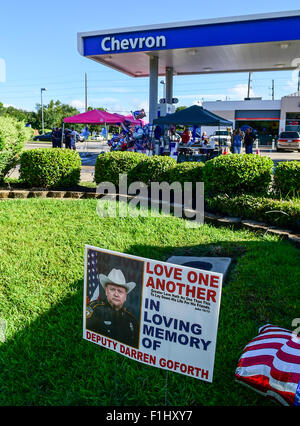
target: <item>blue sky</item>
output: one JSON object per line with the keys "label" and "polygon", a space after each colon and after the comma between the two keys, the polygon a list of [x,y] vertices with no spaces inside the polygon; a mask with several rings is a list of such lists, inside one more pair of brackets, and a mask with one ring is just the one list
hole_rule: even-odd
{"label": "blue sky", "polygon": [[[28,0],[1,4],[0,15],[0,103],[34,111],[36,103],[40,103],[40,88],[45,86],[48,90],[43,95],[44,104],[52,99],[71,104],[84,111],[84,74],[88,75],[88,103],[93,107],[106,107],[111,112],[127,113],[142,107],[148,108],[148,78],[134,79],[80,56],[77,50],[77,32],[89,31],[190,20],[214,18],[256,13],[275,12],[299,9],[299,0],[283,1],[274,0],[262,1],[254,0],[250,2],[210,0],[209,2],[200,0],[158,0],[125,2],[121,0],[107,1],[96,0],[80,1],[53,0],[49,2]],[[233,74],[223,74],[174,77],[174,94],[179,100],[179,105],[191,105],[197,101],[223,99],[243,99],[247,94],[248,73],[237,73]],[[285,71],[252,73],[252,95],[261,96],[265,99],[271,99],[272,78],[275,82],[275,99],[296,91],[296,83],[291,72]],[[163,92],[163,86],[159,85],[159,97]],[[2,67],[5,63],[5,73]]]}

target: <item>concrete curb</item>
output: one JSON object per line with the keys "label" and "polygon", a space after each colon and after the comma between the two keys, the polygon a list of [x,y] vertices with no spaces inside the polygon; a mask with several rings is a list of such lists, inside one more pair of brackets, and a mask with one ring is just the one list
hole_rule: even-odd
{"label": "concrete curb", "polygon": [[[242,227],[254,231],[256,231],[278,235],[288,240],[299,248],[300,248],[300,234],[294,234],[291,230],[276,227],[265,223],[252,220],[246,220],[241,218],[224,216],[208,212],[204,212],[204,221],[208,223],[213,223],[214,225]],[[0,200],[13,199],[41,198],[68,199],[97,199],[104,195],[96,192],[57,191],[53,190],[39,190],[33,189],[31,190],[0,190]],[[126,195],[122,195],[118,198],[129,199],[134,197],[132,196]],[[116,195],[111,194],[112,198],[115,199]]]}

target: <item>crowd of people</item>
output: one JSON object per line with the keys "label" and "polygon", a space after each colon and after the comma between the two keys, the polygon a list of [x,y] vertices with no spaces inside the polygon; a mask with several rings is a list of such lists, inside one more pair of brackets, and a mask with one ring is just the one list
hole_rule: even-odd
{"label": "crowd of people", "polygon": [[[195,130],[194,132],[188,129],[190,128],[185,128],[185,129],[181,135],[181,141],[183,144],[192,145],[196,140],[196,134]],[[206,132],[204,131],[199,139],[201,140],[199,141],[201,145],[205,145],[209,144],[209,139]]]}
{"label": "crowd of people", "polygon": [[[122,133],[118,135],[113,135],[112,139],[108,143],[112,150],[132,150],[146,148],[151,150],[150,144],[149,131],[148,126],[142,127],[138,125],[135,129],[129,122],[122,125]],[[234,129],[231,139],[231,152],[234,153],[240,154],[244,145],[246,154],[252,154],[256,136],[252,128],[248,127],[244,133],[240,128]],[[79,133],[73,127],[70,129],[65,129],[64,131],[60,128],[53,128],[51,133],[52,145],[53,148],[62,148],[64,143],[66,149],[71,149],[76,150],[76,142],[79,137]],[[195,134],[193,134],[189,128],[186,128],[181,135],[181,143],[190,146],[195,142]],[[205,131],[200,138],[200,144],[204,146],[212,144]],[[159,140],[162,135],[161,127],[156,126],[154,133],[154,138]],[[172,133],[173,129],[168,129]],[[174,136],[175,134],[175,127],[174,129]]]}
{"label": "crowd of people", "polygon": [[[248,127],[244,132],[239,128],[235,129],[232,134],[231,141],[231,152],[240,154],[242,150],[244,144],[246,154],[253,154],[253,147],[256,137],[255,133],[251,127]],[[181,135],[181,142],[188,146],[192,144],[194,140],[192,133],[187,127]],[[212,143],[206,133],[207,132],[203,132],[199,142],[202,145],[211,145]]]}
{"label": "crowd of people", "polygon": [[52,147],[55,148],[59,148],[63,147],[63,139],[65,144],[65,148],[70,149],[76,150],[76,142],[79,135],[77,131],[72,127],[71,129],[65,129],[64,132],[64,136],[62,139],[63,133],[63,132],[61,128],[53,128],[51,133]]}
{"label": "crowd of people", "polygon": [[250,127],[246,129],[245,133],[239,128],[235,129],[232,136],[232,152],[235,153],[240,154],[241,152],[242,146],[244,143],[245,149],[245,153],[248,154],[252,154],[253,152],[253,145],[256,138],[256,137],[252,129]]}

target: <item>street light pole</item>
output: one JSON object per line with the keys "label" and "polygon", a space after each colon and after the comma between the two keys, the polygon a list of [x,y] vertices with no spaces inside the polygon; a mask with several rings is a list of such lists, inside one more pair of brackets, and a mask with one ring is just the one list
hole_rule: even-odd
{"label": "street light pole", "polygon": [[42,119],[42,134],[44,134],[44,118],[43,103],[43,99],[42,95],[43,91],[47,91],[47,89],[45,88],[41,88],[41,103]]}
{"label": "street light pole", "polygon": [[87,73],[85,73],[85,111],[86,113],[88,109],[87,100]]}

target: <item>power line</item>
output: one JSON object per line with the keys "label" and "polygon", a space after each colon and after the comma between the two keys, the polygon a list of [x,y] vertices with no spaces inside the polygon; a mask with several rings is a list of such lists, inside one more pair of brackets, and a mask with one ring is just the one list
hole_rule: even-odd
{"label": "power line", "polygon": [[[30,84],[26,84],[27,87],[38,87],[46,82],[47,86],[54,85],[59,85],[69,83],[77,83],[83,85],[79,78],[75,80],[71,80],[69,79],[61,81],[55,80],[52,84],[50,79],[44,78],[42,83],[35,83],[37,82]],[[144,80],[137,79],[132,79],[122,82],[120,78],[106,79],[102,77],[101,79],[90,79],[89,82],[110,82],[115,83],[117,82],[121,84],[124,83],[129,84],[144,83]],[[238,79],[234,79],[226,80],[226,82],[231,83],[244,83],[244,79],[242,77],[238,77]],[[28,80],[24,79],[22,83],[18,84],[8,84],[4,83],[6,87],[24,87],[24,83]],[[199,84],[199,82],[185,82],[183,83],[176,83],[180,85]],[[271,80],[267,77],[261,77],[257,76],[255,80]],[[289,80],[285,77],[278,77],[275,81],[282,80]],[[206,78],[208,74],[202,75],[199,74],[199,78]],[[195,76],[185,76],[187,78],[195,78]],[[218,82],[214,83],[215,82],[210,82],[210,84],[218,84]],[[209,77],[210,77],[215,74],[210,74]],[[183,76],[179,76],[181,79]],[[11,83],[14,80],[10,80]],[[14,81],[19,81],[18,79]],[[68,77],[64,75],[66,78]]]}

